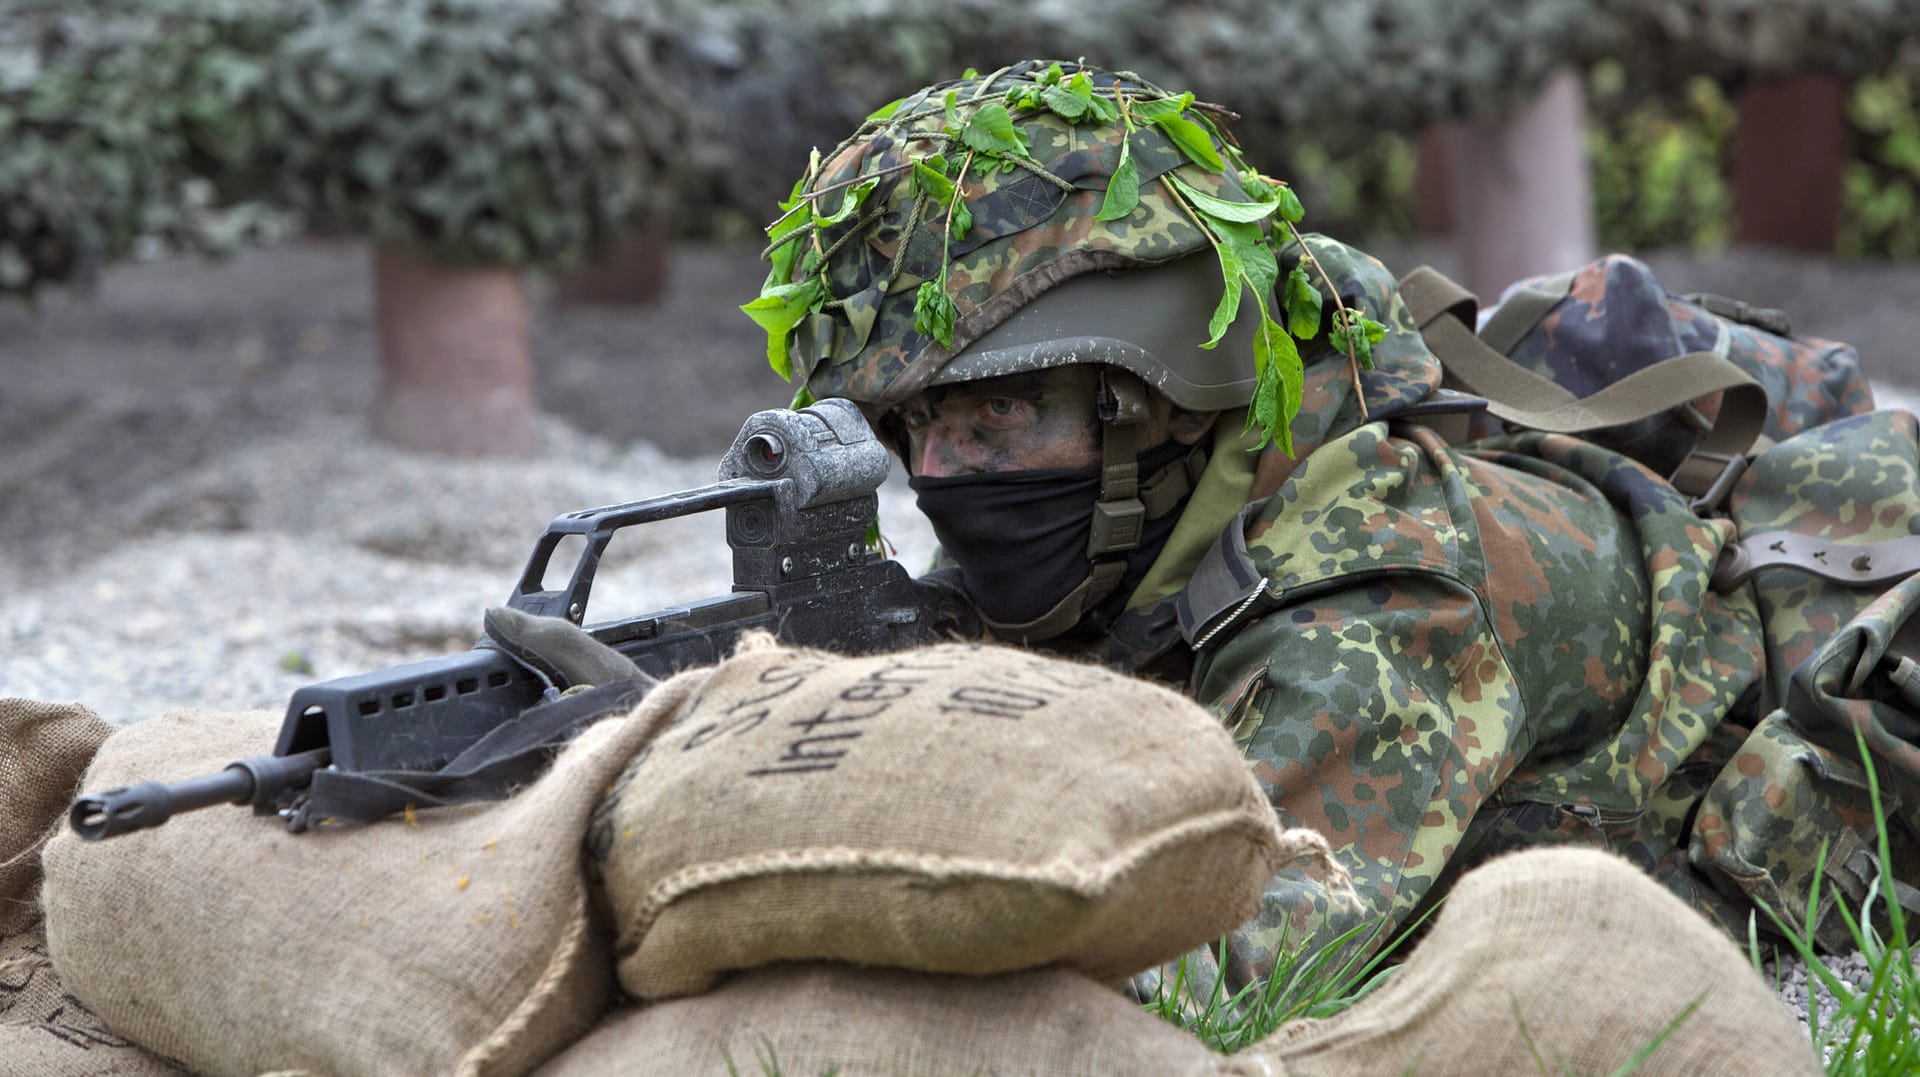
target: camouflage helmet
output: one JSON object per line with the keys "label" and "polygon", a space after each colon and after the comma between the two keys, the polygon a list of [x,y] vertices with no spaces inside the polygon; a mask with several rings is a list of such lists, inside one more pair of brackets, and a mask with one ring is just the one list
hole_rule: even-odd
{"label": "camouflage helmet", "polygon": [[[1297,380],[1298,355],[1268,313],[1277,271],[1269,230],[1299,218],[1298,202],[1286,187],[1252,170],[1215,121],[1231,115],[1133,75],[1058,62],[1030,61],[922,89],[877,112],[828,155],[816,154],[769,232],[772,268],[760,297],[743,308],[769,332],[769,360],[780,374],[802,383],[800,398],[844,397],[881,411],[935,385],[1073,361],[1124,366],[1186,408],[1216,410],[1247,404],[1256,394],[1255,364],[1248,361],[1248,336],[1260,361],[1283,347]],[[1191,321],[1139,316],[1166,305],[1141,299],[1151,289],[1169,290],[1202,315]],[[1100,271],[1139,280],[1111,290],[1073,279]],[[1179,272],[1120,273],[1178,262]]]}

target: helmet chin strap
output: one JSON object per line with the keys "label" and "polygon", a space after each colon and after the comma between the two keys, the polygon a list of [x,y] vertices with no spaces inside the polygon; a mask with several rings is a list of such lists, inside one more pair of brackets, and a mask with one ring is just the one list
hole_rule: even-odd
{"label": "helmet chin strap", "polygon": [[1128,555],[1139,547],[1151,501],[1153,519],[1173,510],[1189,492],[1199,469],[1190,465],[1192,457],[1174,463],[1151,480],[1143,502],[1138,463],[1141,428],[1149,416],[1147,388],[1138,376],[1119,367],[1105,366],[1100,373],[1096,410],[1101,421],[1102,468],[1099,496],[1093,507],[1088,552],[1091,567],[1085,579],[1050,609],[1035,619],[1018,624],[981,619],[998,636],[1022,643],[1047,639],[1067,632],[1116,589],[1128,570]]}

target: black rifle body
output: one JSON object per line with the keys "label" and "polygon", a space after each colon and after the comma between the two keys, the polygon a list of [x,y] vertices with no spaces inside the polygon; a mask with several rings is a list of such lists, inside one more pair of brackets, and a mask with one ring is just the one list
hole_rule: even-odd
{"label": "black rifle body", "polygon": [[[762,411],[748,420],[720,465],[721,480],[705,487],[559,516],[540,538],[506,605],[537,615],[566,617],[658,679],[724,658],[743,631],[765,629],[786,642],[855,654],[897,649],[935,640],[950,601],[945,593],[911,579],[901,565],[867,549],[889,458],[855,407],[831,399],[798,411]],[[174,813],[219,803],[252,804],[262,814],[274,811],[322,765],[353,772],[431,771],[546,698],[547,683],[500,651],[484,644],[466,652],[302,687],[291,697],[273,755],[235,762],[219,773],[169,787],[152,782],[78,799],[69,817],[82,837],[99,838],[159,824]],[[734,576],[732,592],[645,614],[586,625],[584,620],[595,574],[613,534],[626,528],[718,509],[724,510]],[[564,585],[544,588],[555,554],[571,538],[582,548]]]}

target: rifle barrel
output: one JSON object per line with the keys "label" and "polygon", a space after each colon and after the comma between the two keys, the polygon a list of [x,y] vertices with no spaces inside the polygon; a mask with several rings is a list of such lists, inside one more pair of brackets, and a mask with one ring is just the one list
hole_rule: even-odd
{"label": "rifle barrel", "polygon": [[262,756],[233,762],[219,772],[172,784],[150,781],[77,798],[69,811],[70,827],[84,840],[95,841],[136,830],[159,826],[176,814],[221,804],[268,804],[282,790],[305,784],[316,770],[328,764],[330,749],[323,748],[287,756]]}

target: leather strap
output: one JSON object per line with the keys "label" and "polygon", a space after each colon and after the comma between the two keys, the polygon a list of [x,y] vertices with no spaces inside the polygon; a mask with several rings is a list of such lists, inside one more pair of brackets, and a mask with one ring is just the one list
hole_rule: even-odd
{"label": "leather strap", "polygon": [[1837,542],[1789,531],[1770,531],[1747,536],[1723,548],[1712,575],[1711,586],[1723,594],[1738,588],[1759,571],[1776,568],[1790,569],[1846,585],[1867,586],[1892,584],[1920,571],[1920,534],[1865,544]]}
{"label": "leather strap", "polygon": [[1430,267],[1420,266],[1406,276],[1399,287],[1427,345],[1441,361],[1449,380],[1488,400],[1488,412],[1514,425],[1553,433],[1580,434],[1643,420],[1717,391],[1723,394],[1717,416],[1701,443],[1670,479],[1675,487],[1696,498],[1702,510],[1714,507],[1710,492],[1728,485],[1763,430],[1769,407],[1764,387],[1729,360],[1712,352],[1687,353],[1654,363],[1584,398],[1502,355],[1472,331],[1474,296]]}

